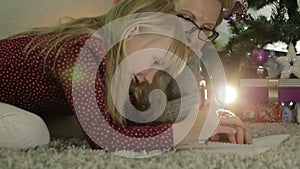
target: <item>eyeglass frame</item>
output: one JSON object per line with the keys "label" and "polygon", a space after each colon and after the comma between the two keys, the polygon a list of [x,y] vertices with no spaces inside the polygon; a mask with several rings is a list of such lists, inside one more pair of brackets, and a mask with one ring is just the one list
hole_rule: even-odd
{"label": "eyeglass frame", "polygon": [[[178,15],[176,16],[192,23],[195,27],[194,27],[188,32],[185,33],[192,33],[196,31],[197,28],[199,31],[198,35],[198,39],[204,41],[214,41],[219,35],[219,34],[215,29],[211,29],[204,26],[198,26],[192,19],[185,17],[183,16],[185,15]],[[203,30],[212,32],[212,35],[210,36],[205,36],[208,38],[206,39],[201,38],[200,34]]]}

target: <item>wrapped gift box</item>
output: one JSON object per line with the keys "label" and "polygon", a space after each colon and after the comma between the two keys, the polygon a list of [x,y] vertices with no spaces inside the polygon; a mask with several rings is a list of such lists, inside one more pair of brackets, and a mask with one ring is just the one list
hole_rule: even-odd
{"label": "wrapped gift box", "polygon": [[245,121],[264,122],[281,122],[282,120],[282,105],[278,103],[270,103],[260,102],[256,103],[252,102],[248,103],[247,102],[239,104],[238,109],[236,112],[237,116],[242,120]]}
{"label": "wrapped gift box", "polygon": [[240,79],[240,85],[238,91],[238,97],[239,103],[237,113],[239,117],[243,120],[247,121],[266,122],[278,122],[282,121],[282,111],[283,113],[281,102],[300,102],[300,79]]}
{"label": "wrapped gift box", "polygon": [[241,79],[240,82],[239,95],[239,99],[244,100],[242,101],[261,102],[300,102],[300,79]]}

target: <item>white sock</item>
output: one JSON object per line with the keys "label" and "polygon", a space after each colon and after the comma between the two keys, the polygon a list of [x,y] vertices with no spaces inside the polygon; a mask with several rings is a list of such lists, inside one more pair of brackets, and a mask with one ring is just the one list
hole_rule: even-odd
{"label": "white sock", "polygon": [[39,116],[11,105],[0,103],[0,147],[10,148],[17,149],[26,149],[38,146],[42,146],[48,144],[50,140],[50,135],[47,127],[43,120]]}

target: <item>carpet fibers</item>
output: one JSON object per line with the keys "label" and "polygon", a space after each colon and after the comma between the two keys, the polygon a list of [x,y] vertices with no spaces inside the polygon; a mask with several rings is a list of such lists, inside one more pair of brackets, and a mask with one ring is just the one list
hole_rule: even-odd
{"label": "carpet fibers", "polygon": [[254,137],[267,136],[277,134],[290,134],[289,138],[279,145],[277,149],[271,149],[259,155],[252,156],[230,153],[226,154],[212,153],[205,152],[205,150],[193,150],[175,151],[171,150],[160,155],[147,158],[128,158],[108,153],[102,150],[90,150],[85,141],[81,139],[65,139],[53,138],[49,145],[27,150],[21,150],[0,149],[0,168],[3,169],[85,169],[120,169],[118,168],[133,169],[179,169],[183,168],[190,169],[218,169],[216,168],[228,169],[300,169],[300,126],[292,123],[247,123]]}

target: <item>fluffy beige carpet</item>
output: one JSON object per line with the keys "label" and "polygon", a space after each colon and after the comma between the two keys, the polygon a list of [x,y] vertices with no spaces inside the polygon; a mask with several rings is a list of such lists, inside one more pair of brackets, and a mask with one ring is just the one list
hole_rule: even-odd
{"label": "fluffy beige carpet", "polygon": [[249,156],[231,153],[227,154],[211,153],[201,150],[169,151],[161,155],[149,158],[133,159],[122,157],[103,151],[91,151],[83,139],[62,139],[54,138],[48,146],[36,148],[24,151],[4,149],[0,149],[0,169],[42,169],[46,168],[57,169],[102,169],[106,168],[111,169],[117,169],[121,168],[132,169],[130,168],[145,169],[179,169],[184,168],[211,169],[215,168],[230,169],[270,169],[274,168],[283,169],[300,169],[300,126],[292,123],[275,123],[271,124],[255,123],[247,123],[252,132],[254,137],[264,136],[278,134],[288,134],[292,135],[275,149],[271,149],[259,155]]}

